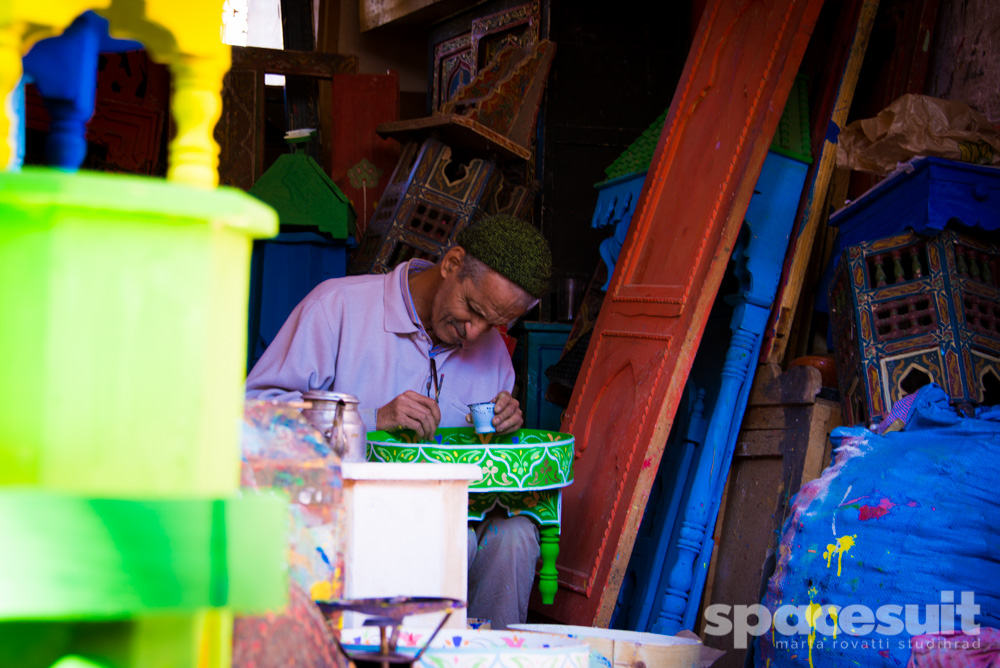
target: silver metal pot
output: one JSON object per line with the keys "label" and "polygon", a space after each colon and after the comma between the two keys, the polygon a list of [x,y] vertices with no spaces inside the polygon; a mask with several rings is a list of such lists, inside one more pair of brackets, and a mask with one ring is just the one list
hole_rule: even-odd
{"label": "silver metal pot", "polygon": [[310,403],[312,407],[301,410],[305,418],[321,432],[333,451],[339,455],[344,462],[365,462],[366,430],[358,409],[359,401],[354,395],[338,392],[314,390],[303,393],[303,400]]}

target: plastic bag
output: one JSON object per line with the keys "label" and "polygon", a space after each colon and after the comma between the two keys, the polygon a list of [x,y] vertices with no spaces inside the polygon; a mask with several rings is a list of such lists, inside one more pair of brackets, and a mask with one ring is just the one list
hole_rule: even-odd
{"label": "plastic bag", "polygon": [[1000,164],[1000,132],[986,117],[972,109],[965,102],[940,99],[921,95],[907,94],[899,98],[872,118],[851,122],[840,134],[838,139],[837,160],[838,167],[885,175],[895,170],[898,163],[905,162],[916,156],[934,156],[978,164]]}

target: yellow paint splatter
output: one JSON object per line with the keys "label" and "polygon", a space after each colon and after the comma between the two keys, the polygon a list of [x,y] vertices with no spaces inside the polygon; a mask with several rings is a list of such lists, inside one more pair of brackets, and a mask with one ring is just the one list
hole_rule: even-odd
{"label": "yellow paint splatter", "polygon": [[[808,635],[808,644],[809,650],[808,659],[810,668],[813,668],[813,663],[812,654],[817,632],[817,621],[823,616],[823,606],[812,601],[812,596],[816,595],[815,587],[809,590],[810,598],[810,602],[807,608],[806,614],[806,618],[810,631]],[[837,633],[839,625],[838,620],[838,608],[831,605],[827,609],[833,623],[833,639],[837,639]]]}
{"label": "yellow paint splatter", "polygon": [[806,614],[807,621],[810,631],[808,635],[808,660],[810,668],[814,668],[812,654],[816,636],[816,622],[822,611],[822,606],[810,601]]}
{"label": "yellow paint splatter", "polygon": [[324,601],[329,600],[334,597],[333,585],[328,581],[317,581],[312,584],[310,588],[310,599]]}
{"label": "yellow paint splatter", "polygon": [[856,534],[852,536],[843,536],[838,538],[836,544],[828,544],[827,549],[823,554],[827,561],[827,568],[831,566],[832,555],[837,554],[838,558],[838,568],[837,575],[840,576],[842,569],[842,555],[855,545]]}

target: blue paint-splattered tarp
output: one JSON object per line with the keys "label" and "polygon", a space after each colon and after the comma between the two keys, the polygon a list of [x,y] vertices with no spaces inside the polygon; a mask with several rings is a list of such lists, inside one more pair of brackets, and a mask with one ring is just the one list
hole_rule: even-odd
{"label": "blue paint-splattered tarp", "polygon": [[[941,388],[932,384],[919,391],[908,412],[904,429],[880,436],[859,427],[835,429],[831,437],[837,447],[835,465],[800,490],[784,528],[775,571],[763,602],[773,616],[783,606],[803,606],[797,614],[785,608],[758,642],[755,654],[756,666],[775,668],[798,666],[906,666],[910,656],[910,637],[924,632],[903,621],[910,616],[920,623],[931,622],[925,632],[935,632],[954,617],[954,630],[961,631],[961,614],[946,606],[962,606],[962,592],[971,592],[980,610],[974,621],[985,627],[1000,626],[1000,458],[1000,411],[997,407],[981,409],[975,418],[967,418],[953,410]],[[877,617],[865,627],[865,612],[848,624],[846,605],[867,606]],[[840,631],[833,638],[831,616],[809,605],[837,605]],[[857,635],[843,632],[853,626]]]}

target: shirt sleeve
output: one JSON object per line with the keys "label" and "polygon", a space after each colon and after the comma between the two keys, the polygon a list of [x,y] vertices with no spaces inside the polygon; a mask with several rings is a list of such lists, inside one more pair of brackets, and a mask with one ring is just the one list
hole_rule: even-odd
{"label": "shirt sleeve", "polygon": [[377,408],[359,408],[360,417],[367,431],[373,431],[377,429],[376,423],[377,419]]}
{"label": "shirt sleeve", "polygon": [[246,398],[251,399],[264,399],[284,401],[294,401],[300,399],[303,392],[311,390],[325,390],[332,386],[336,373],[336,353],[339,347],[339,327],[333,327],[327,305],[321,300],[308,295],[304,301],[297,305],[249,374],[246,381]]}
{"label": "shirt sleeve", "polygon": [[501,391],[513,392],[515,381],[515,374],[512,362],[510,357],[507,353],[505,345],[503,351],[500,357],[500,369]]}

